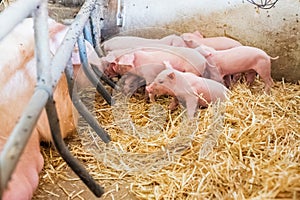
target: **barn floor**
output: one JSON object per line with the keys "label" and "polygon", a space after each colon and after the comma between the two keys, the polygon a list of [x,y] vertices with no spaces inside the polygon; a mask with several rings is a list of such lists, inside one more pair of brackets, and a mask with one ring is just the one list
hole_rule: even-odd
{"label": "barn floor", "polygon": [[[213,119],[215,115],[211,115],[212,107],[205,109],[199,109],[199,114],[197,126],[184,126],[184,120],[178,118],[182,113],[182,108],[167,113],[166,121],[160,121],[162,127],[152,130],[151,135],[145,136],[147,130],[142,127],[147,127],[152,119],[149,110],[157,105],[167,108],[170,98],[166,97],[157,99],[157,104],[152,104],[145,102],[142,95],[136,94],[131,97],[126,104],[130,116],[127,120],[135,122],[137,129],[136,133],[119,121],[125,111],[118,107],[120,113],[110,107],[91,89],[81,93],[84,102],[91,102],[90,107],[101,124],[112,137],[112,141],[109,145],[105,145],[97,138],[89,127],[80,123],[77,133],[65,140],[70,150],[81,162],[92,175],[105,189],[105,194],[99,199],[300,199],[300,85],[282,82],[277,82],[273,88],[271,97],[262,93],[263,83],[257,80],[251,88],[241,84],[236,85],[232,91],[230,101],[226,103],[226,110],[218,120],[219,125],[215,128]],[[43,144],[42,149],[45,160],[45,166],[40,176],[40,183],[33,199],[96,199],[83,184],[60,157],[52,146]]]}

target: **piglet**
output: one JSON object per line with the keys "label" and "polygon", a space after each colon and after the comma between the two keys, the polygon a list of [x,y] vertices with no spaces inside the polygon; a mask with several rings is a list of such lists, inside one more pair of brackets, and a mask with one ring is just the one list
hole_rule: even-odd
{"label": "piglet", "polygon": [[175,46],[186,46],[185,42],[183,40],[180,36],[173,34],[174,35],[169,35],[160,39],[149,39],[140,37],[128,36],[118,36],[104,42],[102,46],[103,50],[107,53],[111,51],[123,49],[133,48],[140,47],[151,44],[161,44]]}
{"label": "piglet", "polygon": [[227,100],[229,91],[225,86],[215,81],[197,76],[194,74],[186,72],[180,72],[169,67],[169,63],[166,62],[167,69],[161,72],[156,78],[153,83],[146,87],[149,94],[151,102],[154,100],[154,96],[167,94],[175,97],[169,108],[172,109],[177,105],[177,100],[185,104],[187,110],[187,114],[190,119],[194,117],[198,105],[206,107],[210,103],[220,100],[222,101]]}
{"label": "piglet", "polygon": [[127,72],[134,68],[145,65],[163,65],[164,61],[169,61],[174,69],[184,72],[190,72],[195,74],[198,76],[202,76],[206,78],[211,78],[222,83],[223,81],[217,68],[210,65],[202,54],[198,50],[189,48],[181,47],[176,47],[164,45],[150,45],[140,48],[128,49],[124,50],[114,51],[108,54],[104,59],[111,64],[107,67],[106,71],[109,76],[116,74],[123,75]]}
{"label": "piglet", "polygon": [[220,73],[223,78],[227,75],[235,74],[240,73],[247,72],[246,78],[248,83],[251,84],[251,83],[255,77],[255,73],[258,73],[263,80],[265,84],[265,92],[268,93],[270,92],[270,88],[274,85],[273,80],[271,76],[271,61],[279,58],[278,56],[274,58],[269,56],[266,52],[258,48],[247,46],[241,46],[225,50],[216,51],[210,48],[203,47],[207,52],[205,53],[210,55],[206,57],[207,61],[213,65],[219,68]]}
{"label": "piglet", "polygon": [[[165,65],[159,64],[147,64],[149,65],[144,65],[133,68],[124,75],[123,75],[121,79],[123,80],[122,85],[122,92],[126,94],[131,94],[137,89],[141,86],[146,85],[148,85],[153,82],[158,74],[162,71],[166,69]],[[146,97],[148,96],[146,93]]]}
{"label": "piglet", "polygon": [[217,50],[224,50],[240,46],[242,46],[243,45],[239,42],[230,38],[226,37],[214,37],[204,38],[200,32],[198,31],[196,31],[192,33],[183,33],[181,36],[188,47],[193,48],[195,48],[201,45],[202,44],[213,48]]}

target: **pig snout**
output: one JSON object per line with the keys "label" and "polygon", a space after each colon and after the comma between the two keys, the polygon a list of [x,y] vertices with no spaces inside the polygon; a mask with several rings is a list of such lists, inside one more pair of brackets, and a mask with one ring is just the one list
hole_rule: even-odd
{"label": "pig snout", "polygon": [[154,102],[155,100],[155,96],[153,88],[153,84],[148,85],[150,86],[146,86],[146,90],[148,94],[150,101],[150,102]]}
{"label": "pig snout", "polygon": [[153,93],[153,85],[151,84],[148,86],[146,86],[146,90],[149,94],[152,93]]}
{"label": "pig snout", "polygon": [[122,93],[127,95],[131,95],[141,87],[145,85],[146,85],[145,79],[134,74],[128,73],[124,75],[123,75],[119,81],[118,84],[120,87]]}

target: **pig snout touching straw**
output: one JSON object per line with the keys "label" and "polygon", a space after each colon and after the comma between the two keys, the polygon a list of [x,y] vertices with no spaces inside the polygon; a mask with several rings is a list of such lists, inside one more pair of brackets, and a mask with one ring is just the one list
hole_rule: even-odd
{"label": "pig snout touching straw", "polygon": [[191,73],[185,72],[181,72],[174,70],[168,62],[165,62],[167,69],[161,72],[156,78],[153,83],[146,87],[149,94],[150,100],[153,101],[155,96],[167,94],[175,97],[169,108],[172,109],[178,104],[177,101],[178,101],[184,104],[187,110],[188,117],[193,118],[196,111],[198,105],[205,107],[207,107],[209,103],[213,103],[219,100],[224,101],[228,99],[229,90],[223,85],[213,80],[208,79],[197,76]]}

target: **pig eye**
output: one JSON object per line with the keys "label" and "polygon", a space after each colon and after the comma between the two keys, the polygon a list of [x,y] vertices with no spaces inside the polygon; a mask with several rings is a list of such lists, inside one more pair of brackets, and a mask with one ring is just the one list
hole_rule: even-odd
{"label": "pig eye", "polygon": [[163,84],[164,81],[162,80],[158,80],[158,81],[159,84]]}

